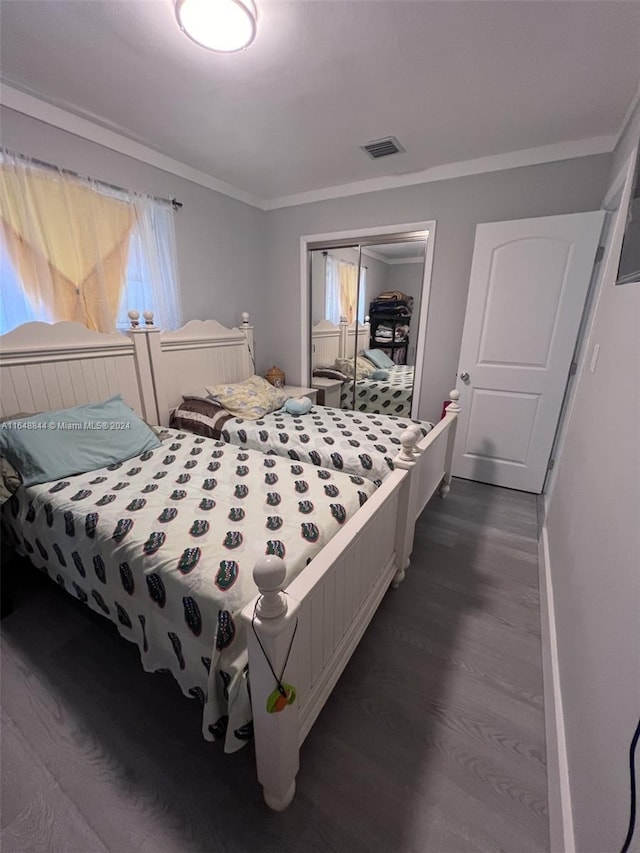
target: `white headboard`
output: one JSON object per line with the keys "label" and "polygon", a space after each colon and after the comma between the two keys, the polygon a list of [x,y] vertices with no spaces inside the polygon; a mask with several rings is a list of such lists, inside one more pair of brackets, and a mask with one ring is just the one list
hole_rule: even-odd
{"label": "white headboard", "polygon": [[162,332],[147,330],[147,334],[152,375],[158,403],[159,423],[166,425],[169,421],[171,410],[181,402],[183,393],[199,390],[210,385],[225,382],[240,382],[255,373],[253,353],[253,329],[248,322],[248,315],[244,315],[241,328],[228,329],[215,320],[193,320],[178,330]]}
{"label": "white headboard", "polygon": [[341,357],[350,358],[354,356],[356,349],[356,335],[357,337],[357,347],[358,351],[369,348],[370,334],[370,327],[368,323],[362,324],[354,323],[346,326],[344,336],[344,353]]}
{"label": "white headboard", "polygon": [[32,413],[59,409],[90,402],[96,402],[119,393],[132,408],[150,423],[158,422],[154,393],[150,382],[140,372],[136,350],[145,340],[116,333],[106,334],[91,331],[81,324],[73,322],[51,324],[32,321],[0,337],[0,416],[8,416],[20,412]]}
{"label": "white headboard", "polygon": [[341,328],[327,320],[322,320],[312,328],[312,368],[329,367],[334,367],[335,359],[340,356]]}

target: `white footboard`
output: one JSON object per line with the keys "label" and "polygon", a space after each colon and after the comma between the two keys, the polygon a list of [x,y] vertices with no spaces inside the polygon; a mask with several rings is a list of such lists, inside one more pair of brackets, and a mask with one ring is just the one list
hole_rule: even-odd
{"label": "white footboard", "polygon": [[[285,576],[284,564],[276,558],[267,558],[256,566],[254,577],[264,596],[257,602],[253,602],[243,610],[249,641],[249,665],[258,775],[267,804],[275,810],[283,810],[291,801],[295,792],[295,778],[299,765],[299,749],[356,647],[396,572],[395,536],[398,501],[407,478],[406,471],[396,471],[284,592],[280,592]],[[296,688],[296,700],[278,712],[268,712],[267,701],[277,686],[265,652],[275,673],[287,686]],[[255,610],[255,626],[262,648],[251,626]]]}

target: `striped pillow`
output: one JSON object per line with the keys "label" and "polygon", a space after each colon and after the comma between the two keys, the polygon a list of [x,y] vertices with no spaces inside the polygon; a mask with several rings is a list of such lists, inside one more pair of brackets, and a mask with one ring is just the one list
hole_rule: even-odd
{"label": "striped pillow", "polygon": [[232,416],[228,411],[212,401],[193,397],[184,400],[174,411],[171,417],[170,426],[176,429],[183,430],[220,441],[223,426]]}

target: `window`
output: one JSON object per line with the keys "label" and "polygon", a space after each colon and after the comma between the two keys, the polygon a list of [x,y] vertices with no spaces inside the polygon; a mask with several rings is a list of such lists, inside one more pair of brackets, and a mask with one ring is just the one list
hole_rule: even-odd
{"label": "window", "polygon": [[28,300],[21,285],[19,278],[12,263],[0,232],[0,335],[26,322],[37,320],[48,320],[48,316],[38,315]]}
{"label": "window", "polygon": [[89,179],[72,177],[54,167],[43,167],[21,156],[2,151],[0,159],[0,335],[27,321],[79,320],[90,328],[104,332],[129,327],[128,311],[133,308],[139,311],[153,309],[156,323],[164,328],[177,328],[181,321],[173,211],[169,203],[149,197],[112,189]]}
{"label": "window", "polygon": [[364,323],[366,308],[366,267],[361,266],[360,273],[359,290],[358,286],[358,265],[347,261],[343,261],[328,253],[326,257],[325,276],[325,318],[337,325],[340,321],[340,317],[344,316],[348,324],[352,324],[357,316],[359,322]]}
{"label": "window", "polygon": [[[140,236],[135,229],[131,235],[125,286],[116,322],[116,329],[124,330],[130,327],[128,311],[134,309],[141,311],[149,309],[154,310],[154,322],[164,328],[178,328],[180,324],[180,315],[175,313],[173,321],[170,313],[162,317],[158,309],[160,300],[154,296],[154,289]],[[22,324],[32,321],[53,322],[47,310],[43,307],[39,310],[31,304],[25,294],[0,232],[0,334],[4,334]]]}

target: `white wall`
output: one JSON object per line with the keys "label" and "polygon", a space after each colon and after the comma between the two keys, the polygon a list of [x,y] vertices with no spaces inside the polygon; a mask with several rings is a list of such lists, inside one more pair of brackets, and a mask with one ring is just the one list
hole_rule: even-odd
{"label": "white wall", "polygon": [[464,318],[476,223],[593,210],[600,206],[611,162],[610,154],[595,156],[387,190],[270,211],[266,223],[268,269],[274,298],[266,307],[266,336],[261,342],[258,358],[261,367],[274,362],[281,364],[292,381],[303,381],[300,372],[301,343],[300,328],[283,336],[284,315],[301,317],[300,236],[436,219],[437,223],[435,239],[432,287],[425,356],[426,368],[422,384],[420,417],[439,419],[442,402],[454,386]]}
{"label": "white wall", "polygon": [[[184,320],[214,317],[226,325],[238,325],[242,311],[249,311],[259,326],[263,303],[269,298],[268,284],[264,269],[264,229],[265,213],[248,205],[19,113],[3,108],[0,112],[0,142],[5,147],[128,189],[163,197],[175,196],[185,206],[175,215],[178,258]],[[255,332],[258,345],[261,337],[259,327]],[[141,310],[151,306],[137,306]]]}
{"label": "white wall", "polygon": [[[546,515],[546,532],[557,635],[557,658],[564,718],[568,772],[577,853],[602,853],[621,849],[629,814],[628,750],[640,707],[640,283],[614,286],[621,233],[616,244],[614,236],[595,306],[590,334],[586,343],[560,457],[556,460],[557,472]],[[609,182],[613,183],[640,138],[640,110],[636,113],[615,154]],[[600,347],[595,373],[588,369],[596,344]]]}

